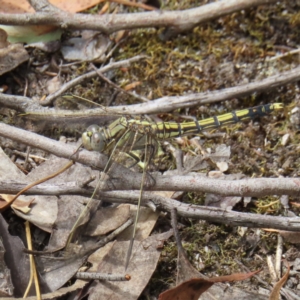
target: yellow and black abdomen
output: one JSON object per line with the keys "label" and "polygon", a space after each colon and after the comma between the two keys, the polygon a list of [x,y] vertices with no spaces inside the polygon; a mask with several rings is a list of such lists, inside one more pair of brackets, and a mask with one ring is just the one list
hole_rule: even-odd
{"label": "yellow and black abdomen", "polygon": [[157,139],[166,139],[178,137],[184,135],[190,135],[199,133],[204,130],[209,129],[217,128],[222,126],[239,122],[244,120],[251,119],[258,117],[264,116],[276,110],[283,109],[283,103],[273,103],[275,104],[270,104],[258,106],[241,110],[234,111],[226,114],[205,119],[201,120],[197,120],[190,122],[183,123],[169,122],[158,122],[151,125],[152,129],[152,133],[154,133]]}

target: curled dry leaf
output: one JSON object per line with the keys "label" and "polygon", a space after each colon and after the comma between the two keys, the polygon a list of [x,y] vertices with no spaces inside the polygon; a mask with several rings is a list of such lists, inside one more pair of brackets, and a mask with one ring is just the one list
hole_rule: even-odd
{"label": "curled dry leaf", "polygon": [[[31,201],[27,201],[20,196],[16,201],[15,200],[11,207],[14,209],[18,210],[25,214],[26,214],[30,211],[30,207],[29,207],[34,200],[34,198],[31,199]],[[14,198],[14,195],[2,194],[0,194],[0,200],[1,198],[7,202],[10,202],[11,199]],[[0,207],[2,207],[1,204]]]}

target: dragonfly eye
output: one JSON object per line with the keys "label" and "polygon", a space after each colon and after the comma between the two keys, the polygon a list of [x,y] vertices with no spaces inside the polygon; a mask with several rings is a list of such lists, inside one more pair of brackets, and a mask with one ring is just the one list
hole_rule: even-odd
{"label": "dragonfly eye", "polygon": [[86,149],[91,151],[92,150],[101,152],[103,151],[106,144],[105,141],[105,137],[102,128],[96,125],[92,125],[87,128],[87,129],[82,135],[82,140],[83,144]]}

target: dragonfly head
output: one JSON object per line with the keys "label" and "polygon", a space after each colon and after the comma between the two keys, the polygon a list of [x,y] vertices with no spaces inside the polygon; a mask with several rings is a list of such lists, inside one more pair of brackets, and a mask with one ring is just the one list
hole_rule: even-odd
{"label": "dragonfly head", "polygon": [[106,145],[106,140],[105,135],[103,131],[103,128],[98,126],[99,125],[92,125],[87,128],[87,129],[82,135],[82,140],[84,147],[88,150],[92,151],[92,150],[96,151],[101,152],[103,151]]}

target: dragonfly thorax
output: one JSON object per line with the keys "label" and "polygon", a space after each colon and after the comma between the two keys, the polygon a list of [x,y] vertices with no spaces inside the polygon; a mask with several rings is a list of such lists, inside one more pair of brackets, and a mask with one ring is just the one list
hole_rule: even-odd
{"label": "dragonfly thorax", "polygon": [[86,149],[91,151],[92,150],[102,152],[105,148],[107,144],[107,139],[105,135],[104,128],[97,125],[92,125],[87,128],[87,129],[82,135],[82,140],[83,144]]}

